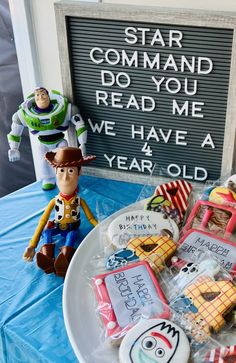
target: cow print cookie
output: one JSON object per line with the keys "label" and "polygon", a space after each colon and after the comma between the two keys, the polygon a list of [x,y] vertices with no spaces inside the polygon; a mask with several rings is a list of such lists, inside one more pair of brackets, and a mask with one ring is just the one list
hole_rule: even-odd
{"label": "cow print cookie", "polygon": [[188,339],[182,329],[172,322],[164,319],[152,319],[141,321],[129,331],[122,341],[119,352],[119,359],[120,363],[176,363],[187,363],[190,355],[190,348]]}
{"label": "cow print cookie", "polygon": [[153,211],[134,210],[132,211],[126,212],[120,215],[111,222],[108,228],[108,238],[111,243],[117,248],[125,248],[129,240],[134,237],[152,235],[159,235],[159,236],[163,233],[163,229],[174,241],[177,241],[179,237],[179,230],[177,225],[172,219],[164,217],[162,213],[151,212]]}

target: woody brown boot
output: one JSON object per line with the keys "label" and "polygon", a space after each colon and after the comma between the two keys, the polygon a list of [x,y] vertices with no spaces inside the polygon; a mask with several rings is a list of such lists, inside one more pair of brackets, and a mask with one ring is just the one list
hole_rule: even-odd
{"label": "woody brown boot", "polygon": [[40,250],[41,251],[36,254],[36,261],[39,268],[43,269],[45,273],[49,274],[55,271],[54,268],[54,256],[55,244],[51,243],[49,243],[43,245]]}
{"label": "woody brown boot", "polygon": [[70,246],[64,246],[60,248],[60,253],[56,259],[54,265],[56,275],[63,277],[65,277],[67,269],[75,251],[75,248],[74,248]]}

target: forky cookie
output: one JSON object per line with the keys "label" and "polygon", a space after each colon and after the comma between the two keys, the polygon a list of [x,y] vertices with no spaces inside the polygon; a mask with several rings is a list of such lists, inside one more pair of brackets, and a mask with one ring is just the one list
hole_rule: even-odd
{"label": "forky cookie", "polygon": [[141,321],[129,331],[122,341],[119,352],[119,359],[120,363],[187,363],[190,355],[190,349],[189,342],[183,330],[171,321],[163,319],[151,319]]}

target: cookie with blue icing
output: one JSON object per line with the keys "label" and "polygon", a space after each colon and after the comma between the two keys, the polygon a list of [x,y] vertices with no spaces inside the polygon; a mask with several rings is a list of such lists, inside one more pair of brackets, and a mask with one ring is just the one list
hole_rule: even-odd
{"label": "cookie with blue icing", "polygon": [[113,270],[119,268],[128,264],[129,263],[134,262],[139,260],[139,258],[140,257],[136,256],[135,251],[134,251],[128,249],[124,248],[115,252],[111,255],[108,258],[106,262],[106,269],[109,270]]}

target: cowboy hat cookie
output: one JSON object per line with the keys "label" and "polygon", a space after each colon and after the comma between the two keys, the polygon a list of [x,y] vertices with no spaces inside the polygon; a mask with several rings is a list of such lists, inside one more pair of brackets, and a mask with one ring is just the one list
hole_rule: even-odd
{"label": "cowboy hat cookie", "polygon": [[165,218],[162,213],[158,213],[150,211],[138,210],[134,210],[132,211],[126,212],[120,215],[111,222],[108,228],[108,238],[111,243],[117,248],[125,248],[129,240],[134,237],[152,235],[162,235],[162,230],[166,230],[168,235],[172,236],[174,241],[177,241],[179,236],[179,230],[177,225],[174,221],[169,218]]}
{"label": "cowboy hat cookie", "polygon": [[182,329],[172,322],[164,319],[152,319],[141,321],[127,333],[121,344],[119,352],[119,359],[120,363],[176,363],[187,363],[189,359],[190,351],[189,341]]}

